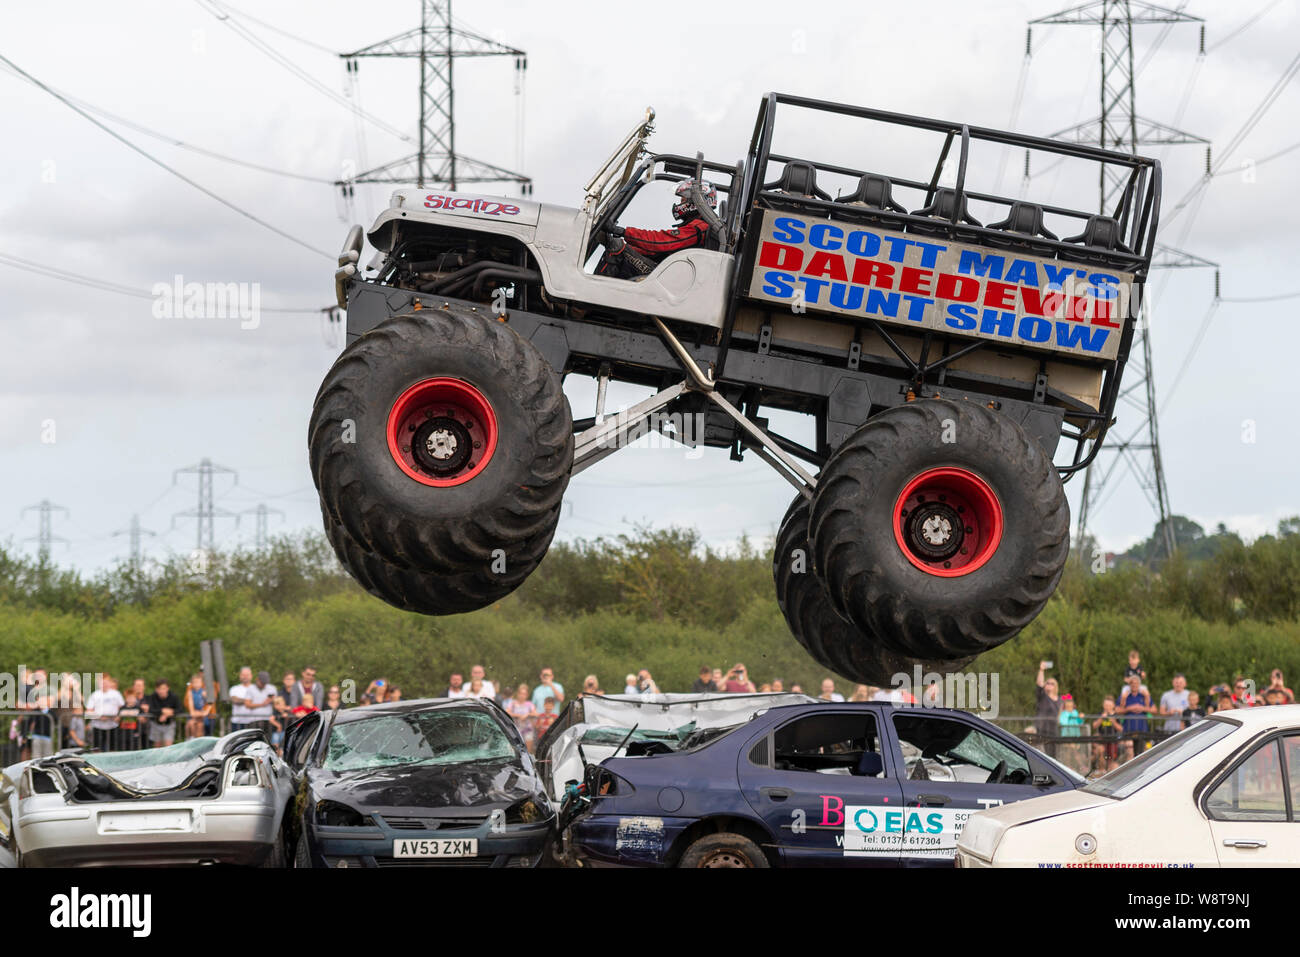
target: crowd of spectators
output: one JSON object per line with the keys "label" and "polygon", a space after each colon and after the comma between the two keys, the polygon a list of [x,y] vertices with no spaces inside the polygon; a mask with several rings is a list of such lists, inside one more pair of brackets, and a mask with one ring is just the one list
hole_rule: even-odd
{"label": "crowd of spectators", "polygon": [[[22,759],[49,756],[57,739],[59,746],[119,750],[166,746],[177,741],[179,727],[187,738],[221,733],[226,727],[218,713],[218,696],[202,671],[194,673],[179,691],[164,677],[149,686],[139,676],[123,686],[109,673],[84,698],[77,674],[63,674],[56,689],[43,668],[28,672],[21,700],[23,715],[10,721],[10,739],[20,747]],[[1210,687],[1204,697],[1188,686],[1185,674],[1175,672],[1156,702],[1138,651],[1132,650],[1117,693],[1105,695],[1097,712],[1084,714],[1070,693],[1062,691],[1056,678],[1048,675],[1055,663],[1042,660],[1037,675],[1037,706],[1033,726],[1027,729],[1029,740],[1060,756],[1081,756],[1089,771],[1106,772],[1156,741],[1221,710],[1292,703],[1296,700],[1280,669],[1272,670],[1269,684],[1261,692],[1244,676]],[[401,701],[403,690],[382,677],[374,679],[354,701],[351,684],[325,684],[313,666],[284,672],[277,687],[268,671],[244,666],[229,690],[229,729],[262,728],[277,747],[287,726],[312,711]],[[565,688],[550,667],[540,670],[536,684],[507,685],[490,678],[480,663],[450,675],[446,685],[432,690],[432,696],[492,699],[511,716],[531,751],[562,711],[567,699]],[[798,682],[787,686],[779,676],[756,685],[743,662],[726,669],[702,664],[690,693],[804,693]],[[626,674],[610,693],[654,696],[662,691],[648,668]],[[908,689],[857,685],[846,700],[918,703]],[[833,678],[825,677],[814,697],[833,702],[845,701]],[[575,696],[607,694],[597,675],[585,675]],[[919,693],[937,697],[941,689],[934,685]]]}
{"label": "crowd of spectators", "polygon": [[1070,739],[1090,737],[1089,772],[1107,772],[1153,744],[1221,710],[1296,703],[1295,694],[1286,684],[1282,670],[1272,669],[1268,686],[1256,693],[1255,682],[1239,674],[1231,682],[1212,685],[1203,699],[1198,690],[1189,688],[1184,672],[1175,672],[1157,702],[1148,684],[1148,675],[1137,649],[1132,649],[1116,694],[1103,696],[1100,711],[1089,717],[1080,713],[1071,694],[1062,692],[1056,678],[1047,676],[1054,662],[1041,661],[1037,675],[1037,706],[1033,725],[1028,731],[1038,743],[1047,745],[1050,753],[1065,748],[1064,757],[1076,754],[1083,742],[1075,743]]}
{"label": "crowd of spectators", "polygon": [[[55,739],[62,748],[84,747],[108,751],[133,750],[171,745],[181,738],[218,734],[224,730],[218,712],[218,698],[202,671],[194,673],[178,692],[167,678],[157,678],[150,689],[140,676],[123,685],[110,673],[99,674],[94,688],[84,693],[79,676],[69,673],[61,676],[58,687],[51,687],[46,669],[28,671],[18,705],[23,714],[10,721],[9,740],[17,746],[21,760],[51,755]],[[303,668],[301,681],[293,672],[286,672],[279,688],[271,683],[269,672],[244,667],[229,691],[229,731],[250,727],[263,728],[277,746],[287,725],[315,709],[343,706],[340,686],[323,687],[313,667]],[[400,688],[387,688],[381,678],[361,696],[367,702],[401,699]]]}

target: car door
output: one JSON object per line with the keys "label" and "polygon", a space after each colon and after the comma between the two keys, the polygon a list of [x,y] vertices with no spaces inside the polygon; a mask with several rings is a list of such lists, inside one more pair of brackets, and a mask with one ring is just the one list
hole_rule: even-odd
{"label": "car door", "polygon": [[741,750],[737,774],[745,798],[776,839],[785,863],[792,865],[841,866],[895,866],[898,862],[897,842],[885,829],[885,820],[901,810],[902,791],[881,740],[878,711],[874,708],[819,706],[771,723]]}
{"label": "car door", "polygon": [[956,841],[969,816],[976,811],[1045,794],[1059,783],[1038,769],[1025,746],[976,719],[949,713],[938,714],[922,709],[893,710],[889,719],[896,739],[896,756],[907,813],[902,821],[901,854],[903,864],[911,866],[947,866],[955,854]]}
{"label": "car door", "polygon": [[1202,808],[1208,818],[1220,865],[1225,867],[1296,866],[1300,861],[1300,760],[1300,734],[1275,736],[1255,745],[1218,780],[1209,786],[1202,801]]}
{"label": "car door", "polygon": [[302,770],[322,722],[323,712],[309,712],[288,727],[285,732],[282,744],[283,759],[297,775]]}

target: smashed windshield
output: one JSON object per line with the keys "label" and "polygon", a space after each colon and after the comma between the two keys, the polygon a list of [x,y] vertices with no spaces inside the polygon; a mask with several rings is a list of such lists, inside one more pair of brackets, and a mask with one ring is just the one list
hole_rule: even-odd
{"label": "smashed windshield", "polygon": [[1124,799],[1234,732],[1239,725],[1223,720],[1212,719],[1197,723],[1167,739],[1084,787],[1083,791],[1116,799]]}
{"label": "smashed windshield", "polygon": [[323,765],[326,769],[340,771],[409,765],[447,765],[471,761],[511,759],[516,756],[514,745],[490,714],[464,709],[445,709],[413,713],[381,715],[336,725],[331,732]]}

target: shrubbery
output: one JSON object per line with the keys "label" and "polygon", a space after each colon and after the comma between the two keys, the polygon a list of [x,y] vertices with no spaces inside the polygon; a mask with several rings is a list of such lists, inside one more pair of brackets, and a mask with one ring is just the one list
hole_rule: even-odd
{"label": "shrubbery", "polygon": [[[328,681],[389,679],[411,696],[437,692],[450,672],[481,662],[496,681],[533,683],[543,664],[572,692],[593,672],[608,692],[622,691],[623,675],[647,666],[664,690],[686,690],[704,662],[724,668],[744,660],[757,683],[778,677],[814,690],[825,673],[788,634],[772,594],[769,551],[745,541],[726,555],[703,546],[693,529],[640,530],[611,539],[556,544],[539,569],[516,594],[490,608],[467,615],[433,619],[398,611],[365,594],[340,571],[322,537],[280,538],[264,551],[214,555],[202,570],[180,559],[138,575],[127,565],[91,580],[0,550],[0,671],[41,665],[59,671],[109,671],[120,678],[165,676],[181,684],[198,666],[198,642],[220,637],[232,672],[244,663],[277,672],[313,663]],[[1075,695],[1084,711],[1097,711],[1103,695],[1118,691],[1129,647],[1139,647],[1154,690],[1166,688],[1174,670],[1186,671],[1190,686],[1202,691],[1241,672],[1263,686],[1275,666],[1300,679],[1300,526],[1294,519],[1248,546],[1228,536],[1201,558],[1177,558],[1156,571],[1132,564],[1095,576],[1072,562],[1056,598],[1020,637],[984,656],[971,668],[1000,673],[1001,713],[1031,713],[1036,662],[1053,658],[1062,689]]]}

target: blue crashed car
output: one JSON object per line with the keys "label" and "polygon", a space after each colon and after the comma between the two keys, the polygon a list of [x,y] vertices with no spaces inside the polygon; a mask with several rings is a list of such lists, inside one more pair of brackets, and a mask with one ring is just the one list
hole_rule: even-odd
{"label": "blue crashed car", "polygon": [[965,711],[872,702],[795,704],[771,708],[697,746],[676,750],[655,747],[635,756],[611,757],[587,767],[583,782],[570,786],[560,821],[568,853],[592,864],[673,867],[864,866],[951,866],[958,836],[971,812],[1080,786],[1081,776],[987,721]]}

